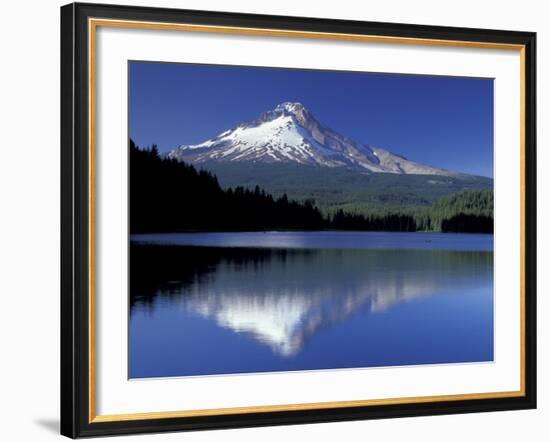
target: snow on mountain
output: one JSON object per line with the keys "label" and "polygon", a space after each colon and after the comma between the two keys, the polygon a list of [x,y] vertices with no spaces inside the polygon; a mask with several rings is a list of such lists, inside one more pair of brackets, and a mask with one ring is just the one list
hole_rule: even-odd
{"label": "snow on mountain", "polygon": [[416,163],[386,150],[358,143],[351,139],[321,125],[301,103],[284,102],[278,105],[272,110],[263,113],[255,120],[242,123],[238,126],[202,143],[194,145],[182,145],[168,153],[168,157],[192,163],[200,163],[212,161],[223,162],[238,162],[295,163],[328,167],[345,167],[364,172],[375,172],[403,174],[454,175],[449,171]]}

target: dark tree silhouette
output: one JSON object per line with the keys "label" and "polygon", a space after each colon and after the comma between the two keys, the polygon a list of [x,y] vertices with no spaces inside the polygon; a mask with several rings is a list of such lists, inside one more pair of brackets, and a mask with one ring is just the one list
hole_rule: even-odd
{"label": "dark tree silhouette", "polygon": [[442,220],[441,227],[441,232],[454,232],[477,233],[493,233],[493,219],[489,217],[481,215],[473,215],[461,213],[450,218]]}
{"label": "dark tree silhouette", "polygon": [[230,230],[298,229],[302,230],[323,229],[325,221],[319,210],[310,203],[300,203],[290,200],[285,194],[280,199],[275,199],[257,186],[253,191],[241,186],[226,191],[221,188],[215,175],[178,161],[160,157],[155,145],[150,149],[140,149],[130,140],[130,232],[204,231],[221,230]]}

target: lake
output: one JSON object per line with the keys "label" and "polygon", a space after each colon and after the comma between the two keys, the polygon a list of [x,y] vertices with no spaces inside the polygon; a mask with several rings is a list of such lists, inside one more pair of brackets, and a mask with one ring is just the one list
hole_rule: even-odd
{"label": "lake", "polygon": [[478,234],[402,233],[384,232],[324,232],[267,232],[148,234],[131,236],[130,257],[129,378],[225,374],[493,361],[493,236]]}

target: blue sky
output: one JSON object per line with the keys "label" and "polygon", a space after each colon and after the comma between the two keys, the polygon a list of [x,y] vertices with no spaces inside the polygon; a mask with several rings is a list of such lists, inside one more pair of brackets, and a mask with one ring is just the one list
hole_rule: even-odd
{"label": "blue sky", "polygon": [[221,66],[168,63],[129,62],[129,134],[139,146],[146,146],[156,143],[162,153],[182,144],[195,144],[210,138],[286,101],[302,102],[322,124],[359,142],[385,148],[415,161],[456,171],[493,177],[493,79],[487,79],[307,70]]}

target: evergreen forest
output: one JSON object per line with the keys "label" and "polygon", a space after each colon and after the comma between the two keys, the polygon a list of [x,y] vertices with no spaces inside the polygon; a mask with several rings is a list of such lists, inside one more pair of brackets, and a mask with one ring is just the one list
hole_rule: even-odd
{"label": "evergreen forest", "polygon": [[340,209],[332,212],[321,210],[313,199],[294,200],[285,195],[275,197],[258,186],[250,187],[238,186],[222,189],[216,175],[206,170],[199,170],[193,165],[162,157],[154,144],[151,148],[141,149],[130,139],[130,233],[159,232],[216,231],[308,230],[344,230],[413,232],[417,231],[493,233],[493,192],[488,189],[479,190],[469,189],[442,197],[429,206],[376,208],[362,213]]}

